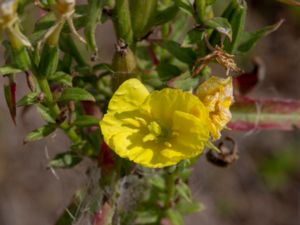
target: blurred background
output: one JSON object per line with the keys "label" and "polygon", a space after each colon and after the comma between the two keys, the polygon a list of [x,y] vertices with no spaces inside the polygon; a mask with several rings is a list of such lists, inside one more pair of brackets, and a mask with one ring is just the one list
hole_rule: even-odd
{"label": "blurred background", "polygon": [[[186,224],[191,225],[287,225],[300,225],[300,131],[296,129],[290,132],[270,131],[256,131],[249,133],[239,133],[229,132],[228,135],[234,138],[238,143],[240,159],[235,163],[227,168],[219,168],[206,161],[205,157],[201,158],[195,166],[191,179],[191,184],[194,197],[203,203],[205,209],[200,213],[186,217]],[[48,160],[59,152],[65,151],[68,147],[68,141],[63,134],[58,131],[53,135],[42,141],[27,144],[23,146],[23,139],[27,132],[39,127],[42,123],[35,109],[30,109],[26,112],[18,109],[17,126],[11,121],[4,97],[1,93],[0,98],[0,225],[52,225],[70,201],[76,188],[86,185],[85,169],[89,162],[84,162],[70,171],[65,170],[53,171],[47,169]],[[265,75],[259,86],[249,95],[261,98],[272,97],[294,99],[300,99],[300,9],[289,7],[272,0],[248,0],[249,9],[247,23],[248,30],[252,31],[263,26],[273,24],[283,18],[285,22],[278,30],[262,40],[250,53],[249,59],[259,56],[264,63]],[[107,23],[99,27],[98,42],[102,61],[110,62],[112,55],[115,41],[111,24]],[[23,96],[27,90],[25,78],[20,75],[17,79],[17,99]],[[33,12],[26,19],[30,20],[36,16]],[[1,84],[7,82],[1,77]]]}

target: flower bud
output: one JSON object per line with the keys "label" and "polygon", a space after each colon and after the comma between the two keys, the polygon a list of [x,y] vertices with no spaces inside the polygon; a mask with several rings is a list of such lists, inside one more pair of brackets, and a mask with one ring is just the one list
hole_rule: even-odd
{"label": "flower bud", "polygon": [[130,11],[131,19],[133,34],[135,39],[138,40],[144,37],[150,30],[153,24],[153,21],[156,14],[157,8],[157,0],[129,0],[130,6]]}
{"label": "flower bud", "polygon": [[201,23],[203,23],[205,19],[206,13],[206,0],[195,0],[194,5],[195,15],[197,20]]}
{"label": "flower bud", "polygon": [[114,25],[117,35],[118,38],[124,40],[127,44],[131,44],[133,39],[133,33],[131,23],[130,13],[129,4],[129,0],[116,0],[116,2],[114,10],[114,16],[115,20],[114,21]]}

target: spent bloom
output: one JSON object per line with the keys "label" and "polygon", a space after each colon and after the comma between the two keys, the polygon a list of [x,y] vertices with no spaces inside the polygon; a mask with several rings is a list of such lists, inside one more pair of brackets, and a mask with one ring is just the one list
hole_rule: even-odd
{"label": "spent bloom", "polygon": [[210,123],[209,112],[200,99],[190,93],[180,90],[167,88],[149,93],[145,86],[137,79],[129,79],[122,84],[114,94],[109,104],[107,112],[104,117],[100,122],[102,133],[107,144],[112,149],[121,157],[126,158],[136,163],[147,167],[158,168],[173,165],[184,159],[192,158],[202,153],[205,147],[209,143]]}
{"label": "spent bloom", "polygon": [[199,98],[204,104],[207,108],[209,112],[209,116],[211,120],[211,134],[214,140],[218,139],[221,135],[220,132],[232,118],[231,112],[230,111],[230,107],[234,100],[233,97],[232,77],[225,79],[220,78],[213,76],[212,77],[200,85],[197,89],[196,94]]}
{"label": "spent bloom", "polygon": [[0,29],[1,35],[4,31],[7,32],[7,33],[13,48],[18,48],[22,46],[32,47],[31,46],[31,44],[27,37],[21,32],[20,27],[20,22],[17,14],[18,0],[4,0],[2,1],[0,0]]}

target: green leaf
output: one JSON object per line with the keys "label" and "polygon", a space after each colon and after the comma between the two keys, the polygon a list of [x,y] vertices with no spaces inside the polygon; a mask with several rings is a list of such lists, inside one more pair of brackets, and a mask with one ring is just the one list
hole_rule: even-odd
{"label": "green leaf", "polygon": [[203,30],[195,29],[197,28],[190,30],[186,35],[182,43],[182,47],[193,47],[194,43],[195,44],[201,45],[203,43],[204,37],[205,32]]}
{"label": "green leaf", "polygon": [[22,70],[11,65],[3,65],[5,66],[1,66],[0,69],[0,75],[6,75],[20,73],[22,72]]}
{"label": "green leaf", "polygon": [[150,210],[140,212],[140,210],[137,214],[137,219],[135,221],[136,224],[155,224],[157,221],[158,216],[158,212],[157,211],[153,209],[148,209]]}
{"label": "green leaf", "polygon": [[185,13],[179,12],[176,18],[177,19],[172,22],[172,27],[171,32],[169,36],[172,37],[172,40],[180,42],[182,39],[182,34],[186,32],[190,29],[188,26],[186,26],[188,16]]}
{"label": "green leaf", "polygon": [[49,80],[53,82],[60,83],[58,84],[63,84],[70,87],[72,86],[72,79],[71,75],[68,74],[61,71],[57,72],[55,72],[55,73],[49,76]]}
{"label": "green leaf", "polygon": [[56,168],[71,168],[75,166],[82,161],[82,157],[81,157],[77,154],[74,152],[68,151],[70,152],[61,153],[56,155],[49,163],[51,167]]}
{"label": "green leaf", "polygon": [[192,48],[185,48],[180,46],[180,44],[174,41],[168,40],[164,41],[163,40],[162,47],[165,49],[172,55],[179,60],[190,65],[192,65],[195,61],[197,56],[195,52]]}
{"label": "green leaf", "polygon": [[38,98],[39,94],[38,92],[32,92],[26,95],[17,102],[17,106],[19,107],[21,106],[25,106],[34,104],[38,102]]}
{"label": "green leaf", "polygon": [[241,0],[243,1],[237,1],[238,5],[235,6],[231,15],[230,16],[229,21],[231,25],[232,31],[232,40],[228,39],[225,39],[224,44],[224,48],[226,52],[231,53],[235,53],[240,43],[241,37],[244,32],[245,23],[247,10],[247,4],[245,0]]}
{"label": "green leaf", "polygon": [[242,35],[239,48],[237,49],[241,52],[246,52],[250,50],[256,43],[258,40],[264,37],[277,30],[281,25],[284,21],[285,20],[280,20],[280,21],[273,25],[267,26],[261,29],[254,32],[244,32]]}
{"label": "green leaf", "polygon": [[183,201],[179,201],[178,205],[177,203],[176,205],[176,209],[182,214],[189,214],[199,212],[203,210],[204,209],[204,205],[198,202],[192,201],[194,202]]}
{"label": "green leaf", "polygon": [[232,32],[231,25],[226,18],[219,17],[215,17],[211,19],[205,21],[205,25],[209,27],[210,28],[217,30],[220,33],[226,35],[229,39],[231,42],[232,38]]}
{"label": "green leaf", "polygon": [[91,101],[95,102],[95,100],[94,96],[87,91],[83,89],[79,88],[66,88],[68,89],[64,89],[59,99],[59,101]]}
{"label": "green leaf", "polygon": [[170,21],[175,18],[179,11],[179,7],[177,5],[173,5],[161,11],[158,11],[156,16],[155,19],[154,24],[157,26],[164,24]]}
{"label": "green leaf", "polygon": [[192,1],[186,0],[175,0],[174,3],[183,11],[192,16],[193,16],[193,6],[191,2]]}
{"label": "green leaf", "polygon": [[83,127],[94,126],[98,126],[99,124],[100,119],[97,118],[93,116],[85,115],[81,115],[83,116],[77,116],[77,117],[74,123],[77,126]]}
{"label": "green leaf", "polygon": [[162,176],[158,176],[159,175],[155,176],[152,176],[151,179],[148,180],[148,181],[151,185],[152,186],[153,186],[161,190],[164,190],[166,187],[166,183]]}
{"label": "green leaf", "polygon": [[53,26],[56,21],[56,17],[55,17],[54,13],[50,13],[52,12],[48,13],[44,16],[39,19],[35,25],[34,33],[35,32],[40,31],[44,31],[44,32],[48,31],[49,28]]}
{"label": "green leaf", "polygon": [[114,72],[112,68],[111,69],[111,65],[104,63],[99,63],[101,64],[97,64],[93,67],[93,71],[99,71],[101,70],[109,72]]}
{"label": "green leaf", "polygon": [[35,27],[34,32],[30,35],[30,39],[32,43],[36,43],[43,38],[43,37],[49,28],[53,26],[56,20],[55,14],[50,12],[45,15],[46,16],[41,17],[35,25]]}
{"label": "green leaf", "polygon": [[39,140],[49,135],[53,132],[54,132],[57,127],[56,124],[50,123],[47,124],[39,128],[34,130],[28,134],[27,135],[25,139],[24,138],[24,143],[26,143]]}
{"label": "green leaf", "polygon": [[157,66],[157,71],[162,82],[167,81],[177,76],[181,73],[181,70],[176,66],[172,64],[168,63],[160,63],[158,67]]}
{"label": "green leaf", "polygon": [[162,88],[162,87],[164,84],[161,80],[158,74],[153,72],[154,73],[148,74],[141,74],[141,78],[144,84],[151,86],[151,88],[158,89]]}
{"label": "green leaf", "polygon": [[188,71],[184,73],[177,77],[176,77],[168,82],[168,86],[175,88],[177,88],[181,89],[185,91],[188,91],[194,88],[198,85],[198,80],[200,79],[196,77],[192,77],[189,71]]}
{"label": "green leaf", "polygon": [[42,118],[46,121],[50,123],[55,123],[55,119],[51,116],[51,113],[50,109],[40,104],[37,104],[37,110],[41,115]]}
{"label": "green leaf", "polygon": [[180,196],[186,200],[187,202],[191,202],[192,201],[191,198],[191,191],[190,189],[185,183],[181,182],[180,184],[176,186],[176,191],[178,192],[179,196]]}
{"label": "green leaf", "polygon": [[170,220],[171,221],[173,225],[184,225],[183,215],[179,212],[176,210],[170,209],[167,211],[167,215]]}

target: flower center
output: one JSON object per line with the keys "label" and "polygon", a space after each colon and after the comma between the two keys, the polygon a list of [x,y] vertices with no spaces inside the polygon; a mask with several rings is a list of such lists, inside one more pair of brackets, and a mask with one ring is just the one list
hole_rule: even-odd
{"label": "flower center", "polygon": [[161,142],[168,147],[171,147],[171,144],[166,140],[170,137],[170,133],[169,129],[166,128],[161,126],[158,122],[154,121],[151,121],[147,126],[148,131],[149,133],[143,137],[143,142],[153,141],[157,142]]}

